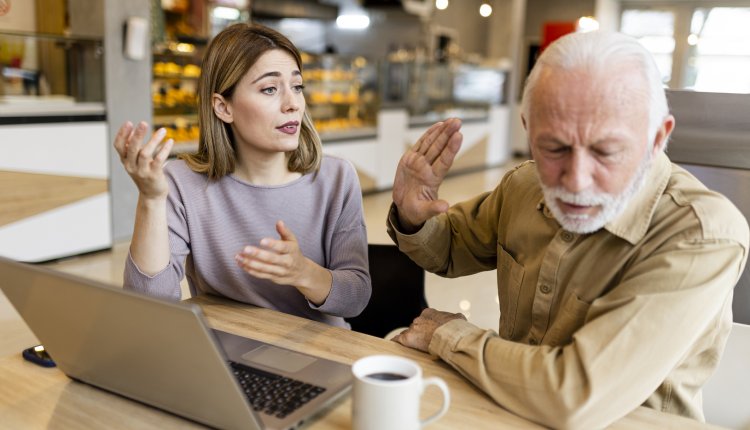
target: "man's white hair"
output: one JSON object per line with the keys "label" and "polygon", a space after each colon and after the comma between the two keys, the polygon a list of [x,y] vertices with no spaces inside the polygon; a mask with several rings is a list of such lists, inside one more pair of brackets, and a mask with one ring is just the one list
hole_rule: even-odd
{"label": "man's white hair", "polygon": [[584,33],[574,33],[561,37],[546,48],[538,59],[527,79],[522,99],[521,112],[529,125],[532,94],[544,69],[569,70],[583,68],[606,75],[629,65],[636,65],[635,73],[641,72],[647,85],[649,108],[648,143],[651,148],[658,129],[669,114],[669,110],[660,72],[651,54],[634,38],[614,32],[595,31]]}

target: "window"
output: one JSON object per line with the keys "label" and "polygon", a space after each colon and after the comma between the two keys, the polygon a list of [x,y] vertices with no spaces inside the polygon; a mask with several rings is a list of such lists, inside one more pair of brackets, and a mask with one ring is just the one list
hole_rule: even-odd
{"label": "window", "polygon": [[673,12],[666,10],[644,10],[633,9],[623,11],[621,18],[621,32],[628,34],[638,39],[641,44],[652,53],[662,76],[662,80],[665,84],[669,84],[672,74],[673,55],[675,48],[674,28],[675,24],[675,17]]}
{"label": "window", "polygon": [[741,93],[750,93],[750,8],[714,7],[716,8],[699,8],[694,11],[688,43],[686,71],[683,87],[701,91]]}
{"label": "window", "polygon": [[646,6],[642,3],[624,1],[620,22],[620,31],[635,37],[653,54],[665,84],[669,87],[711,92],[750,93],[750,2],[704,1],[694,1],[690,2],[674,0]]}

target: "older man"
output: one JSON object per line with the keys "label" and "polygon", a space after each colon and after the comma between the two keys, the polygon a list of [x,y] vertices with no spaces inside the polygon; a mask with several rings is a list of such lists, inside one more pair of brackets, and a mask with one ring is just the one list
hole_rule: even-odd
{"label": "older man", "polygon": [[709,190],[686,171],[670,162],[664,151],[675,122],[669,111],[657,68],[649,54],[634,40],[621,34],[600,32],[565,36],[546,49],[528,78],[521,111],[533,159],[509,171],[494,190],[453,206],[438,199],[438,189],[462,142],[457,119],[433,126],[401,159],[393,186],[394,205],[388,217],[389,233],[400,248],[426,269],[448,278],[496,269],[501,316],[498,334],[469,324],[462,315],[428,309],[394,340],[404,345],[438,355],[510,411],[547,426],[574,428],[602,428],[640,405],[702,420],[701,387],[715,368],[731,327],[732,290],[746,262],[750,235],[746,220],[726,198]]}

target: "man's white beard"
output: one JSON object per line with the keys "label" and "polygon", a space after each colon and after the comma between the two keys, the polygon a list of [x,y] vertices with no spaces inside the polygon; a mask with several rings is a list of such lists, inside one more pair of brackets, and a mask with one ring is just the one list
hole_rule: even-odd
{"label": "man's white beard", "polygon": [[[555,218],[565,230],[576,233],[585,234],[597,231],[621,214],[633,196],[639,192],[644,185],[646,176],[651,166],[651,152],[647,151],[645,156],[629,185],[618,196],[607,193],[599,193],[588,190],[576,193],[567,192],[563,187],[549,187],[540,182],[543,191],[545,202]],[[583,206],[599,206],[600,210],[595,215],[579,214],[566,214],[561,210],[558,199],[565,203]]]}

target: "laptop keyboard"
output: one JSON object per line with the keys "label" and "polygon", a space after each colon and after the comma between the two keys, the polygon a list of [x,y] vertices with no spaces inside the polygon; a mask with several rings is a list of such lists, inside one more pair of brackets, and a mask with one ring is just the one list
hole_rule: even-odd
{"label": "laptop keyboard", "polygon": [[325,388],[306,383],[235,362],[229,362],[237,380],[240,384],[254,410],[283,419],[297,409],[324,392]]}

